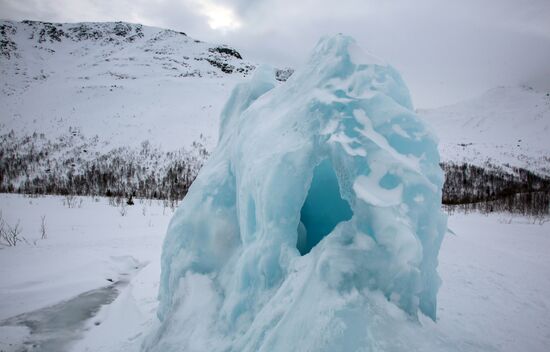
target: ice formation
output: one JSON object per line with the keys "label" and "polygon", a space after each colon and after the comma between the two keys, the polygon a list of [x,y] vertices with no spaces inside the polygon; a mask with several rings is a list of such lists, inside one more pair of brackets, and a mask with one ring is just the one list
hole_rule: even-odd
{"label": "ice formation", "polygon": [[446,218],[440,210],[443,179],[435,137],[414,112],[408,90],[395,69],[360,49],[353,39],[342,34],[320,40],[307,64],[282,85],[277,84],[269,67],[259,68],[251,80],[236,86],[222,113],[218,146],[172,219],[163,248],[159,312],[160,326],[144,346],[144,350],[157,351],[329,351],[414,350],[426,342],[418,337],[422,329],[417,319],[419,313],[436,319],[436,296],[440,281],[436,271],[438,251],[446,228]]}

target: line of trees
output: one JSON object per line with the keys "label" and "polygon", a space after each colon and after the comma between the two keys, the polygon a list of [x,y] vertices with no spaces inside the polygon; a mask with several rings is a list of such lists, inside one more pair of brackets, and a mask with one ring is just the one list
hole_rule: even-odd
{"label": "line of trees", "polygon": [[120,197],[136,197],[153,199],[182,200],[208,156],[207,152],[203,144],[198,142],[193,144],[190,150],[183,149],[171,152],[164,152],[151,146],[149,142],[142,143],[140,148],[119,148],[109,151],[104,154],[89,151],[97,148],[98,140],[86,140],[77,134],[61,137],[53,142],[45,139],[43,135],[36,135],[19,138],[12,133],[0,137],[0,193],[21,193],[33,195],[55,194],[60,195],[78,195]]}
{"label": "line of trees", "polygon": [[[99,138],[86,139],[75,129],[70,129],[69,133],[52,141],[42,135],[34,134],[30,136],[17,137],[13,132],[0,136],[0,192],[39,195],[47,194],[122,197],[134,197],[175,201],[182,200],[209,155],[202,142],[194,143],[191,148],[170,152],[164,152],[144,141],[139,148],[119,148],[106,152],[91,152],[99,149]],[[550,214],[550,178],[539,175],[525,169],[490,165],[482,167],[464,163],[441,163],[447,177],[443,189],[443,204],[450,210],[493,212],[508,212],[528,215],[543,216]]]}
{"label": "line of trees", "polygon": [[465,163],[460,164],[450,163],[442,163],[442,167],[445,172],[446,180],[443,189],[443,203],[449,209],[456,209],[464,211],[479,211],[484,213],[497,212],[507,212],[526,215],[542,216],[550,214],[550,178],[538,175],[526,169],[510,167],[508,171],[501,167],[493,165],[481,167]]}

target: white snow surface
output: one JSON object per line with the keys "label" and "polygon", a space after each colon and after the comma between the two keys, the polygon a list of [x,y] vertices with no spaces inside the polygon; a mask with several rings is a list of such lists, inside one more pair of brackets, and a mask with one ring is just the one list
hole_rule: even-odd
{"label": "white snow surface", "polygon": [[547,351],[550,344],[550,257],[547,252],[550,247],[550,222],[548,218],[542,223],[538,220],[502,214],[484,215],[471,213],[449,216],[448,226],[457,235],[448,235],[441,248],[439,270],[443,283],[440,291],[437,327],[453,338],[451,343],[459,347],[460,351],[498,351],[502,352],[525,351],[540,352]]}
{"label": "white snow surface", "polygon": [[[0,209],[5,220],[13,225],[19,218],[23,229],[22,235],[28,240],[15,247],[0,248],[0,351],[19,351],[31,337],[25,326],[3,326],[3,321],[16,314],[27,313],[72,298],[76,295],[111,284],[104,279],[125,277],[124,262],[113,258],[129,258],[126,263],[136,261],[148,264],[132,275],[129,282],[111,304],[103,306],[94,317],[84,322],[77,340],[54,351],[95,352],[138,352],[146,332],[158,323],[155,313],[160,272],[159,260],[164,231],[172,214],[168,207],[162,216],[163,206],[155,202],[129,207],[125,218],[120,215],[119,208],[108,205],[107,199],[83,198],[82,206],[69,209],[63,205],[63,197],[28,198],[18,195],[1,194]],[[460,351],[545,352],[550,342],[550,259],[546,250],[550,247],[550,221],[541,224],[531,219],[501,214],[483,215],[472,213],[451,215],[447,223],[456,235],[447,235],[441,248],[439,270],[443,282],[438,297],[438,319],[436,323],[421,316],[420,322],[425,332],[441,334]],[[40,240],[40,218],[46,214],[48,239]],[[208,299],[204,290],[197,293]]]}
{"label": "white snow surface", "polygon": [[[213,147],[216,141],[219,113],[233,86],[256,66],[232,55],[214,51],[225,46],[201,42],[176,31],[119,22],[59,24],[51,24],[40,22],[22,22],[0,21],[6,38],[17,46],[0,59],[0,106],[2,106],[0,128],[6,133],[12,130],[19,134],[43,133],[52,140],[74,128],[88,138],[96,136],[110,149],[122,146],[137,146],[146,139],[165,150],[177,150],[199,140],[203,133],[209,147]],[[234,71],[228,74],[209,62],[231,65]]]}
{"label": "white snow surface", "polygon": [[550,93],[538,91],[532,88],[524,86],[516,87],[497,87],[474,99],[435,109],[425,110],[418,110],[419,114],[425,118],[440,140],[439,147],[442,160],[459,163],[466,162],[479,166],[484,166],[489,163],[498,166],[508,164],[513,167],[520,167],[546,175],[550,175]]}
{"label": "white snow surface", "polygon": [[[121,351],[130,343],[129,339],[141,334],[152,322],[157,307],[158,278],[160,274],[160,252],[162,240],[169,220],[173,213],[170,207],[165,208],[162,203],[136,200],[136,205],[124,207],[110,206],[107,198],[78,197],[74,202],[75,206],[68,208],[64,197],[52,196],[41,198],[30,198],[17,195],[0,195],[0,209],[3,220],[11,226],[20,221],[22,241],[14,247],[0,246],[0,351],[20,351],[25,342],[42,343],[40,351],[58,351],[69,350],[75,340],[87,335],[92,339],[78,342],[85,345],[81,350],[100,351],[93,346],[107,344],[111,351]],[[111,286],[121,292],[117,299],[105,309],[99,309],[110,301],[92,303],[86,293]],[[7,319],[30,313],[28,320],[37,320],[38,332],[33,336],[24,325],[5,324]],[[47,239],[41,239],[41,216],[45,216]],[[119,314],[116,327],[109,323],[101,324],[113,314]],[[32,314],[51,306],[55,308],[40,314]],[[54,346],[47,347],[49,337],[54,339]],[[76,321],[71,317],[80,315],[83,321]],[[93,337],[100,333],[104,335],[98,341]],[[62,311],[65,306],[69,308],[57,315],[57,311]],[[88,315],[94,315],[93,319],[87,321]],[[65,320],[62,316],[67,316],[67,325],[63,325]],[[54,316],[54,321],[48,322]]]}

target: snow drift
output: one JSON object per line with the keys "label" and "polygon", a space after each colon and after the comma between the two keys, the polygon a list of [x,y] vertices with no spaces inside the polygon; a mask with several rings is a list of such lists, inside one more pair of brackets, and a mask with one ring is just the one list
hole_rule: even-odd
{"label": "snow drift", "polygon": [[436,295],[440,281],[436,271],[438,251],[446,228],[446,218],[440,210],[443,179],[435,138],[414,112],[407,88],[395,69],[361,50],[349,36],[338,35],[322,39],[315,48],[308,63],[285,83],[278,87],[269,68],[259,68],[251,80],[236,86],[222,113],[218,147],[200,173],[171,222],[163,248],[159,315],[160,325],[143,346],[146,351],[294,351],[414,350],[430,343],[417,319],[419,313],[436,318]]}

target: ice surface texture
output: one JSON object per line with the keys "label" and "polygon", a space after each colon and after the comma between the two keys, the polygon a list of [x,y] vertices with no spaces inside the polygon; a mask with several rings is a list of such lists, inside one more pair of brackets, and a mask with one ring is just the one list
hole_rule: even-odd
{"label": "ice surface texture", "polygon": [[281,86],[276,83],[269,68],[259,68],[251,80],[236,86],[222,113],[219,144],[171,221],[163,248],[159,316],[160,326],[143,347],[148,351],[336,351],[413,349],[419,345],[410,341],[421,327],[416,321],[419,311],[435,320],[436,296],[440,281],[436,271],[438,251],[446,228],[446,218],[440,210],[443,177],[435,138],[413,111],[408,89],[395,69],[360,49],[352,38],[342,35],[321,39],[308,62]]}

